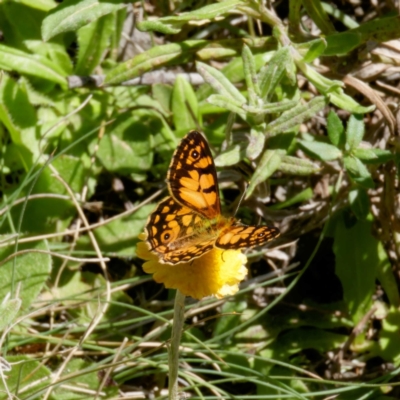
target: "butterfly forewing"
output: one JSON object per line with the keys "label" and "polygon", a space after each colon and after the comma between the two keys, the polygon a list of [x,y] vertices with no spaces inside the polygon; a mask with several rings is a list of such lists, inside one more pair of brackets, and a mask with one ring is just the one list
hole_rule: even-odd
{"label": "butterfly forewing", "polygon": [[192,131],[182,140],[174,154],[172,159],[167,177],[168,187],[173,198],[179,203],[187,207],[209,219],[219,216],[221,211],[220,207],[219,192],[216,171],[212,155],[207,142],[200,132]]}
{"label": "butterfly forewing", "polygon": [[263,226],[244,226],[240,225],[238,226],[232,226],[221,232],[215,243],[215,246],[222,249],[234,249],[258,246],[264,244],[280,235],[278,228]]}

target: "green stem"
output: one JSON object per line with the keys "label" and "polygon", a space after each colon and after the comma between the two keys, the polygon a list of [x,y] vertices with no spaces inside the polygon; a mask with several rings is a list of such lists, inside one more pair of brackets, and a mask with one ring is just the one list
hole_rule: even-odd
{"label": "green stem", "polygon": [[185,296],[177,289],[175,298],[174,309],[174,315],[172,329],[171,339],[171,343],[169,349],[169,400],[179,400],[178,385],[177,378],[178,380],[179,362],[179,349],[183,326],[184,322],[184,318]]}

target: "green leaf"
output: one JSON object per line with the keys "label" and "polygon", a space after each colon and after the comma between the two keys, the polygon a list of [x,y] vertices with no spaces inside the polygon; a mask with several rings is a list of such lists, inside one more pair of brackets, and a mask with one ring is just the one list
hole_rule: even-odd
{"label": "green leaf", "polygon": [[125,62],[119,64],[114,68],[107,72],[104,83],[106,85],[115,85],[130,79],[143,75],[145,72],[165,66],[183,63],[192,58],[194,53],[208,44],[208,41],[202,40],[194,40],[177,43],[173,43],[154,47],[144,52],[137,55],[133,58]]}
{"label": "green leaf", "polygon": [[[355,324],[359,322],[371,308],[373,299],[372,297],[375,292],[375,281],[377,274],[378,267],[383,260],[380,259],[379,242],[371,233],[372,225],[371,221],[357,221],[355,225],[350,228],[346,227],[344,220],[342,218],[338,220],[336,229],[334,235],[334,243],[333,248],[336,258],[336,273],[341,281],[343,289],[343,297],[347,304],[351,316]],[[353,244],[356,238],[357,245]]]}
{"label": "green leaf", "polygon": [[221,17],[232,12],[236,7],[238,5],[242,4],[242,1],[238,0],[226,0],[213,4],[207,5],[199,9],[189,12],[183,13],[178,16],[171,16],[157,19],[157,20],[142,21],[138,23],[138,29],[145,31],[157,31],[166,34],[175,34],[179,33],[183,25],[189,22],[194,25],[200,25],[216,18]]}
{"label": "green leaf", "polygon": [[350,112],[360,114],[370,112],[374,110],[375,106],[364,107],[359,104],[351,97],[345,94],[342,89],[343,83],[339,81],[328,79],[317,72],[310,66],[302,60],[296,60],[296,65],[317,89],[323,94],[329,96],[329,100],[335,105],[340,108]]}
{"label": "green leaf", "polygon": [[279,169],[281,172],[292,175],[307,176],[312,174],[316,174],[321,168],[313,163],[307,159],[299,159],[301,158],[285,155],[281,155],[281,163]]}
{"label": "green leaf", "polygon": [[338,115],[334,111],[330,111],[327,118],[327,128],[328,136],[332,144],[338,148],[343,149],[346,140],[344,127]]}
{"label": "green leaf", "polygon": [[65,78],[64,73],[57,65],[46,58],[38,55],[34,56],[25,52],[0,44],[0,69],[3,69],[7,71],[13,71],[30,76],[36,77],[59,84],[63,89],[67,89],[67,82]]}
{"label": "green leaf", "polygon": [[319,96],[312,99],[309,103],[305,104],[300,104],[292,109],[283,113],[282,115],[272,122],[267,126],[266,133],[272,136],[277,134],[283,132],[290,130],[298,125],[314,116],[325,107],[326,102],[325,97]]}
{"label": "green leaf", "polygon": [[343,159],[344,165],[349,176],[353,181],[357,183],[361,186],[365,188],[374,188],[375,186],[371,175],[365,165],[357,158],[353,156],[345,156]]}
{"label": "green leaf", "polygon": [[327,35],[336,31],[333,25],[321,4],[321,0],[302,0],[302,3],[305,8],[307,13],[322,32],[323,34]]}
{"label": "green leaf", "polygon": [[[36,199],[35,201],[29,201],[24,214],[22,230],[28,232],[53,232],[62,226],[66,227],[77,211],[70,200],[62,199],[49,195],[48,197]],[[52,160],[53,166],[63,179],[71,188],[76,193],[81,193],[86,178],[87,172],[80,158],[65,154]],[[33,189],[32,194],[44,194],[42,193],[66,195],[66,190],[63,184],[55,178],[52,172],[48,167],[41,172]],[[17,221],[21,212],[20,205],[13,208],[13,216]]]}
{"label": "green leaf", "polygon": [[[98,228],[93,232],[103,252],[112,252],[121,257],[132,257],[135,253],[135,246],[138,240],[138,236],[143,230],[149,215],[155,208],[154,204],[149,204],[143,206],[134,213],[126,217],[114,220],[107,224]],[[78,248],[82,250],[90,249],[92,247],[87,237],[80,237],[78,244]]]}
{"label": "green leaf", "polygon": [[303,61],[307,63],[312,63],[314,60],[322,55],[327,46],[325,38],[319,38],[305,43],[305,45],[307,45],[308,50],[304,57],[303,56]]}
{"label": "green leaf", "polygon": [[397,279],[393,270],[392,266],[382,242],[379,242],[378,251],[380,262],[378,269],[377,277],[388,299],[391,306],[398,308],[400,305],[400,296],[397,283]]}
{"label": "green leaf", "polygon": [[[51,258],[49,254],[35,252],[35,250],[44,251],[48,251],[48,246],[46,241],[41,241],[34,244],[19,244],[18,251],[28,251],[15,258],[12,258],[1,266],[0,299],[2,299],[9,293],[13,296],[12,288],[14,292],[20,283],[19,298],[21,301],[21,309],[26,309],[32,305],[36,300],[50,274],[51,268]],[[14,254],[14,247],[10,248],[6,248],[0,249],[0,260],[4,260],[8,257]]]}
{"label": "green leaf", "polygon": [[348,196],[351,209],[355,215],[359,220],[365,220],[369,213],[370,208],[370,204],[369,197],[365,189],[361,188],[357,188],[350,191]]}
{"label": "green leaf", "polygon": [[217,156],[214,160],[216,166],[221,167],[230,166],[236,164],[244,158],[246,154],[247,142],[243,142],[239,144],[233,144],[229,146],[225,151]]}
{"label": "green leaf", "polygon": [[[157,118],[151,113],[136,111],[134,117],[125,113],[118,118],[109,128],[110,132],[106,134],[100,143],[97,153],[97,156],[105,168],[109,171],[122,173],[126,173],[124,174],[146,171],[151,167],[153,159],[152,144],[152,137],[148,125],[140,120],[140,115],[147,115],[148,119],[152,119],[155,124],[157,124]],[[92,143],[92,146],[96,146],[97,140]]]}
{"label": "green leaf", "polygon": [[57,3],[53,0],[20,0],[21,3],[25,3],[30,7],[43,11],[48,11],[55,7]]}
{"label": "green leaf", "polygon": [[[269,206],[269,209],[275,210],[279,210],[287,208],[299,203],[302,203],[308,201],[312,199],[314,195],[313,189],[311,188],[307,188],[285,201],[275,204]],[[280,170],[282,169],[282,165],[281,163]]]}
{"label": "green leaf", "polygon": [[65,0],[57,7],[52,10],[44,20],[42,26],[42,36],[43,40],[47,41],[53,37],[61,33],[71,31],[75,31],[105,15],[127,6],[122,1],[114,0],[109,0],[105,2],[97,0]]}
{"label": "green leaf", "polygon": [[246,99],[240,92],[229,80],[223,73],[216,69],[206,64],[199,62],[196,63],[198,72],[202,75],[205,81],[211,85],[216,92],[222,95],[242,104],[248,103]]}
{"label": "green leaf", "polygon": [[111,13],[103,16],[89,24],[81,28],[77,31],[78,41],[78,56],[75,73],[79,75],[90,75],[99,64],[106,51],[109,44],[112,32],[113,32],[115,20],[115,15]]}
{"label": "green leaf", "polygon": [[355,114],[363,114],[371,112],[376,108],[375,105],[370,105],[372,106],[366,107],[362,106],[356,102],[353,98],[345,94],[341,88],[337,88],[336,90],[329,92],[329,98],[330,102],[339,108]]}
{"label": "green leaf", "polygon": [[279,167],[281,163],[281,156],[278,150],[266,150],[261,158],[259,163],[253,175],[248,188],[246,192],[245,198],[247,199],[250,197],[257,185],[269,178]]}
{"label": "green leaf", "polygon": [[27,40],[41,41],[40,33],[41,23],[46,13],[29,4],[24,4],[19,1],[4,1],[0,3],[0,13],[3,14],[4,21],[0,21],[0,25],[3,33],[4,41],[8,46],[22,50],[26,50],[25,46]]}
{"label": "green leaf", "polygon": [[330,4],[323,2],[321,4],[324,10],[331,16],[342,23],[345,27],[350,29],[358,27],[359,25],[354,19],[343,11],[337,8],[334,4]]}
{"label": "green leaf", "polygon": [[199,124],[199,115],[197,98],[191,85],[185,78],[180,75],[178,75],[175,81],[172,94],[172,108],[174,124],[177,131],[188,132],[188,131],[196,128]]}
{"label": "green leaf", "polygon": [[[30,356],[20,355],[7,355],[7,361],[13,366],[11,371],[7,372],[7,379],[0,380],[0,392],[4,394],[7,393],[19,394],[23,393],[24,397],[28,398],[32,395],[33,398],[37,398],[37,394],[40,390],[45,391],[49,380],[51,377],[51,370],[38,360],[33,360]],[[4,383],[6,382],[7,388],[5,387]],[[6,395],[1,397],[5,399]],[[22,380],[21,377],[25,377]]]}
{"label": "green leaf", "polygon": [[284,101],[261,105],[262,106],[253,106],[245,104],[240,107],[247,112],[255,115],[264,114],[281,113],[288,110],[293,109],[299,102],[296,100],[291,101],[285,100]]}
{"label": "green leaf", "polygon": [[344,32],[327,36],[327,40],[328,46],[324,54],[328,56],[331,55],[343,55],[348,53],[352,50],[366,42],[372,40],[379,42],[384,42],[396,39],[400,36],[400,30],[399,19],[397,15],[395,16],[376,18],[364,23],[358,27]]}
{"label": "green leaf", "polygon": [[289,47],[283,47],[276,52],[267,65],[262,68],[259,74],[259,84],[261,93],[261,97],[266,100],[270,99],[271,95],[274,93],[275,89],[280,82],[286,72],[287,73],[290,64],[293,64],[293,61],[291,57]]}
{"label": "green leaf", "polygon": [[4,331],[5,328],[14,320],[20,309],[21,305],[21,300],[19,299],[10,299],[4,302],[4,300],[0,305],[0,331]]}
{"label": "green leaf", "polygon": [[36,55],[40,55],[44,57],[49,60],[56,65],[59,71],[65,76],[72,74],[73,67],[71,59],[66,50],[64,45],[50,42],[46,43],[41,40],[25,40],[24,43],[29,50]]}
{"label": "green leaf", "polygon": [[371,148],[367,149],[361,148],[357,148],[352,151],[353,155],[367,164],[378,164],[385,163],[393,159],[395,157],[390,150],[385,150],[377,148]]}
{"label": "green leaf", "polygon": [[362,115],[351,115],[348,122],[347,126],[346,135],[346,150],[352,150],[358,147],[361,142],[365,132],[365,127]]}
{"label": "green leaf", "polygon": [[162,84],[156,84],[152,85],[152,93],[154,98],[161,106],[164,111],[167,115],[171,113],[171,102],[173,87],[172,89],[170,85]]}
{"label": "green leaf", "polygon": [[247,88],[248,96],[249,101],[248,102],[251,106],[257,106],[260,93],[256,72],[256,67],[254,58],[251,51],[247,45],[244,45],[242,53],[243,65],[245,79]]}
{"label": "green leaf", "polygon": [[38,158],[40,153],[39,142],[36,129],[37,123],[37,119],[35,109],[30,102],[27,91],[29,90],[25,80],[17,82],[6,74],[3,74],[0,84],[0,120],[7,129],[14,145],[12,149],[7,145],[6,152],[8,156],[12,155],[16,156],[12,162],[9,158],[13,165],[17,160],[21,162],[23,167],[27,172],[32,166],[33,160]]}
{"label": "green leaf", "polygon": [[228,110],[239,115],[240,115],[244,120],[246,116],[242,104],[237,101],[235,101],[232,97],[228,97],[223,95],[215,94],[212,95],[207,98],[207,103],[214,105],[223,109]]}
{"label": "green leaf", "polygon": [[240,298],[233,298],[232,301],[225,302],[222,306],[221,313],[222,311],[222,316],[217,320],[213,330],[213,335],[218,336],[218,335],[228,331],[236,326],[240,323],[241,318],[240,314],[244,312],[248,307],[247,302],[239,299]]}
{"label": "green leaf", "polygon": [[354,49],[358,47],[363,43],[362,36],[359,32],[355,31],[345,31],[345,32],[328,35],[326,38],[327,46],[324,52],[324,56],[335,56],[345,55]]}
{"label": "green leaf", "polygon": [[297,140],[303,150],[308,154],[313,157],[322,161],[330,161],[338,159],[342,157],[342,152],[336,147],[330,144],[322,142],[315,141]]}
{"label": "green leaf", "polygon": [[400,325],[400,312],[397,308],[392,306],[386,316],[382,321],[382,328],[379,335],[379,356],[384,357],[385,360],[390,361],[395,363],[395,365],[399,365],[400,359],[399,349],[400,347],[400,338],[398,332],[398,328]]}
{"label": "green leaf", "polygon": [[255,159],[260,155],[264,148],[265,140],[265,135],[261,126],[257,128],[251,128],[250,132],[249,145],[247,146],[246,153],[246,157],[251,160]]}

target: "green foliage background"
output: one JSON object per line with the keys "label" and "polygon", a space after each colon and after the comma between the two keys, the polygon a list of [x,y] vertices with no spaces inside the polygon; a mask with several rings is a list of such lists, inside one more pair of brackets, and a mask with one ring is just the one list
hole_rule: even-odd
{"label": "green foliage background", "polygon": [[249,252],[249,277],[234,298],[188,301],[180,375],[181,390],[193,399],[398,399],[400,358],[398,266],[399,246],[398,201],[398,175],[399,155],[395,121],[390,102],[398,101],[398,93],[377,91],[376,80],[399,81],[389,74],[373,75],[367,83],[356,77],[361,65],[395,65],[393,59],[374,50],[389,40],[397,51],[400,26],[396,9],[385,4],[377,12],[371,4],[361,15],[350,2],[322,2],[318,0],[287,1],[272,8],[257,0],[229,0],[218,2],[137,2],[85,0],[42,0],[6,1],[0,1],[0,132],[1,144],[0,273],[1,378],[0,399],[65,399],[166,398],[167,344],[169,338],[173,294],[151,281],[141,270],[141,261],[134,256],[137,237],[166,186],[164,181],[171,156],[179,141],[191,128],[203,130],[215,152],[225,213],[232,215],[249,181],[239,218],[246,223],[272,222],[281,229],[282,237],[265,249]]}

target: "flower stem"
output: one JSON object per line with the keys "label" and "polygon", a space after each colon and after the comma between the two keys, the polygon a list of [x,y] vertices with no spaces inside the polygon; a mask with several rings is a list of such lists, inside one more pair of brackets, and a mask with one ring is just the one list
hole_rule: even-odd
{"label": "flower stem", "polygon": [[178,385],[177,378],[178,380],[179,362],[179,349],[182,332],[183,325],[184,321],[184,316],[185,296],[177,289],[175,298],[174,309],[174,313],[171,338],[171,343],[169,349],[169,395],[169,400],[179,400]]}

